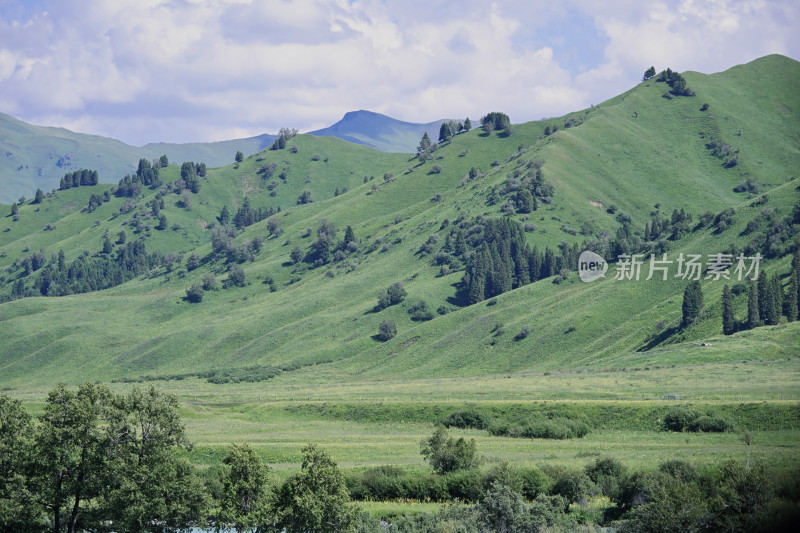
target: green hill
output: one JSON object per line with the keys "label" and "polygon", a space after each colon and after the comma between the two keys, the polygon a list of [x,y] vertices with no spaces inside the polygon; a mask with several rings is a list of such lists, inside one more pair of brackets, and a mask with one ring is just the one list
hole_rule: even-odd
{"label": "green hill", "polygon": [[[101,194],[108,186],[81,187],[51,194],[40,204],[24,203],[16,220],[6,215],[0,235],[0,294],[10,296],[16,282],[33,292],[38,270],[25,275],[25,261],[38,251],[45,262],[54,262],[60,249],[67,264],[80,257],[100,261],[105,234],[113,241],[125,229],[129,243],[143,239],[148,251],[162,253],[129,281],[105,290],[58,297],[27,297],[0,304],[0,384],[13,387],[91,380],[136,379],[142,376],[279,374],[284,383],[427,378],[621,367],[658,362],[677,364],[758,358],[774,359],[800,356],[797,323],[721,336],[721,281],[703,280],[705,306],[699,320],[687,328],[679,327],[685,279],[651,280],[627,281],[614,280],[614,264],[604,280],[583,284],[575,272],[536,281],[470,306],[459,289],[467,256],[442,269],[443,249],[456,230],[478,243],[490,219],[509,219],[522,225],[526,244],[563,255],[588,243],[606,251],[623,242],[671,256],[729,252],[766,255],[761,270],[787,278],[799,227],[792,217],[798,201],[800,110],[800,64],[782,56],[771,56],[716,74],[683,73],[687,84],[697,95],[665,97],[669,87],[653,78],[602,104],[555,119],[513,125],[510,130],[488,133],[476,128],[441,145],[424,164],[411,154],[392,154],[331,138],[300,135],[289,140],[284,150],[262,150],[237,165],[209,170],[196,195],[166,185],[180,178],[178,166],[161,169],[164,185],[132,199],[113,197],[92,212],[82,212],[92,194]],[[219,215],[224,205],[234,214],[246,196],[253,207],[281,211],[236,233],[231,242],[221,244]],[[235,264],[246,273],[247,286],[205,291],[199,304],[186,301],[186,290],[211,274],[223,283]],[[682,210],[692,216],[674,240],[665,236],[645,242],[645,228]],[[539,167],[542,181],[537,210],[524,214],[516,200]],[[330,259],[313,262],[322,218],[337,229],[328,247]],[[408,294],[403,302],[377,311],[378,293],[401,281]],[[398,335],[385,343],[377,339],[378,327],[385,318],[395,322]],[[159,230],[151,205],[163,197],[167,229]],[[413,321],[411,310],[424,299],[432,319]],[[733,299],[737,319],[746,318],[747,292]],[[291,256],[295,247],[312,260],[296,262]],[[345,227],[351,226],[356,244],[346,245]],[[298,205],[305,190],[315,201]],[[197,254],[198,264],[187,267],[190,254]],[[691,343],[709,341],[708,350]]]}

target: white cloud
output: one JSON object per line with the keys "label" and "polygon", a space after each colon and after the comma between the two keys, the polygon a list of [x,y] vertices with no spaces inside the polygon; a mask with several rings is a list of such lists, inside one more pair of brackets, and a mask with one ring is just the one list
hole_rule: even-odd
{"label": "white cloud", "polygon": [[[477,117],[490,110],[505,110],[516,122],[563,114],[609,98],[635,84],[647,66],[713,72],[774,52],[800,57],[800,46],[795,36],[799,11],[792,0],[667,0],[649,3],[627,0],[601,4],[588,0],[561,2],[509,0],[489,4],[476,0],[461,3],[361,0],[223,0],[182,2],[170,0],[45,0],[42,10],[27,12],[0,9],[0,110],[34,122],[84,128],[88,132],[119,137],[128,142],[219,140],[234,135],[253,135],[288,126],[309,130],[334,122],[348,110],[369,109],[411,121],[425,122],[441,118]],[[553,35],[556,22],[566,29]]]}

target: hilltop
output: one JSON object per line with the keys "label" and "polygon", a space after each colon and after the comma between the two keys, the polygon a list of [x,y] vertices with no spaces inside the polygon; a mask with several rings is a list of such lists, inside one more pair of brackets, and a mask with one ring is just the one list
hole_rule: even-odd
{"label": "hilltop", "polygon": [[[4,386],[154,377],[257,374],[289,384],[350,380],[474,376],[759,358],[774,359],[800,356],[797,324],[784,324],[721,336],[721,282],[703,281],[705,304],[701,318],[688,328],[679,328],[685,280],[615,281],[611,275],[595,283],[582,283],[575,272],[559,272],[470,305],[461,282],[472,260],[444,249],[460,231],[470,251],[478,253],[492,220],[509,220],[521,230],[524,244],[557,253],[566,269],[585,243],[608,252],[625,245],[676,256],[681,253],[759,252],[766,256],[761,268],[786,283],[798,231],[791,218],[798,201],[800,110],[800,64],[782,56],[770,56],[717,74],[682,73],[695,96],[671,96],[667,85],[652,78],[601,104],[560,117],[487,132],[477,126],[440,144],[425,163],[414,154],[389,153],[327,137],[301,134],[287,139],[285,149],[259,151],[237,164],[208,170],[195,194],[181,190],[179,164],[160,169],[161,185],[129,198],[112,195],[92,211],[81,210],[110,186],[72,187],[19,207],[18,221],[6,216],[0,238],[1,295],[9,295],[19,280],[27,291],[35,290],[36,270],[25,276],[25,258],[39,252],[44,262],[57,262],[60,249],[65,263],[120,254],[119,232],[159,254],[128,281],[105,290],[55,297],[27,297],[0,304],[0,369]],[[223,206],[233,215],[246,204],[263,211],[235,232],[222,229]],[[187,289],[211,276],[230,288],[205,291],[199,304],[187,301]],[[380,308],[378,295],[399,281],[408,295],[401,303]],[[396,324],[396,337],[382,343],[377,330],[384,319]],[[653,238],[652,227],[674,217],[670,227],[673,234]],[[746,317],[747,292],[735,297],[736,318]],[[529,188],[538,205],[528,213],[523,192]],[[696,349],[698,341],[711,342],[712,350]],[[237,286],[238,270],[247,277],[243,286]],[[167,227],[156,229],[163,214]]]}
{"label": "hilltop", "polygon": [[388,152],[413,153],[424,133],[428,133],[432,137],[438,134],[441,125],[445,119],[423,124],[405,122],[371,111],[360,110],[346,113],[342,119],[329,127],[308,133],[317,136],[333,136],[349,142],[367,145]]}

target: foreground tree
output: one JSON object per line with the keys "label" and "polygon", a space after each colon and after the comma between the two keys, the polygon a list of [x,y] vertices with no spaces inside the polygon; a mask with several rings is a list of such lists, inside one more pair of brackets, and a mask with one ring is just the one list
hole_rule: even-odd
{"label": "foreground tree", "polygon": [[175,396],[159,392],[154,386],[145,391],[135,388],[126,396],[114,398],[114,408],[108,421],[108,432],[111,439],[108,458],[109,476],[102,504],[104,518],[113,522],[118,531],[164,531],[189,527],[199,520],[206,505],[204,492],[190,465],[184,460],[178,460],[173,453],[176,448],[190,449],[178,411],[178,402]]}
{"label": "foreground tree", "polygon": [[227,467],[223,477],[223,496],[220,506],[220,512],[218,518],[218,524],[233,528],[239,533],[254,529],[268,520],[268,497],[267,475],[269,470],[249,445],[240,445],[233,444],[223,462]]}
{"label": "foreground tree", "polygon": [[304,533],[313,531],[317,533],[352,532],[356,530],[358,519],[356,507],[351,503],[344,477],[337,465],[327,452],[318,448],[313,443],[303,449],[302,471],[286,481],[276,492],[273,508],[276,530],[288,533]]}
{"label": "foreground tree", "polygon": [[30,462],[30,454],[33,437],[32,419],[19,400],[12,400],[5,396],[0,396],[0,531],[24,533],[46,530],[42,517],[35,503],[34,497],[26,483],[26,468]]}
{"label": "foreground tree", "polygon": [[76,393],[61,384],[49,394],[34,441],[35,454],[33,461],[31,484],[38,500],[46,510],[50,518],[53,533],[59,533],[64,529],[70,533],[76,531],[90,504],[100,496],[101,490],[105,488],[107,470],[105,461],[109,443],[108,436],[99,428],[111,396],[107,388],[88,384],[81,386]]}

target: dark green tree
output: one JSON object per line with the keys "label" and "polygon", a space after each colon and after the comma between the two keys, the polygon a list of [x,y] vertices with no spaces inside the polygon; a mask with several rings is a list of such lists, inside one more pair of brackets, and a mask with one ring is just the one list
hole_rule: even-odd
{"label": "dark green tree", "polygon": [[355,532],[358,524],[357,508],[351,503],[344,477],[336,463],[326,451],[320,449],[313,443],[303,449],[302,471],[284,482],[276,492],[272,509],[275,519],[275,530],[290,533],[336,533]]}
{"label": "dark green tree", "polygon": [[35,195],[35,197],[33,202],[34,204],[38,204],[42,202],[45,196],[43,192],[42,192],[40,188],[37,188]]}
{"label": "dark green tree", "polygon": [[782,306],[783,292],[780,280],[777,273],[774,273],[772,277],[767,283],[767,289],[768,299],[766,307],[766,311],[765,322],[770,325],[776,325],[779,323],[783,305]]}
{"label": "dark green tree", "polygon": [[156,227],[157,230],[163,230],[167,229],[168,225],[167,219],[165,215],[161,214],[158,219],[159,221],[158,225]]}
{"label": "dark green tree", "polygon": [[226,205],[223,205],[223,207],[218,217],[217,217],[220,224],[224,226],[230,224],[231,215]]}
{"label": "dark green tree", "polygon": [[643,77],[643,81],[647,80],[655,76],[656,75],[656,71],[654,67],[654,66],[649,67],[644,73]]}
{"label": "dark green tree", "polygon": [[789,286],[788,287],[788,292],[785,296],[784,300],[785,310],[785,314],[789,323],[798,319],[798,292],[800,289],[800,271],[793,269],[791,273]]}
{"label": "dark green tree", "polygon": [[226,466],[223,476],[223,491],[218,518],[218,523],[234,529],[239,533],[256,529],[268,522],[268,473],[269,469],[261,460],[251,446],[233,444],[222,463]]}
{"label": "dark green tree", "polygon": [[761,325],[759,298],[759,292],[756,283],[751,281],[749,285],[748,306],[748,318],[747,325],[748,329],[752,329]]}
{"label": "dark green tree", "polygon": [[106,459],[110,441],[100,425],[110,401],[110,393],[107,388],[87,383],[74,392],[62,384],[50,392],[36,433],[31,484],[38,500],[47,511],[53,533],[61,533],[63,529],[71,533],[76,531],[89,506],[107,489],[107,478]]}
{"label": "dark green tree", "polygon": [[174,452],[178,448],[188,449],[190,445],[186,438],[185,429],[178,413],[178,399],[173,395],[162,393],[154,387],[144,390],[134,387],[128,395],[115,397],[107,423],[107,432],[111,439],[109,458],[110,473],[100,506],[104,520],[111,520],[118,531],[166,531],[185,528],[199,520],[206,503],[202,485],[194,474],[192,468],[185,460],[177,459]]}
{"label": "dark green tree", "polygon": [[186,298],[188,302],[195,303],[199,303],[202,301],[204,292],[202,284],[198,283],[194,283],[190,288],[186,290]]}
{"label": "dark green tree", "polygon": [[453,133],[448,123],[449,122],[443,122],[440,127],[439,138],[439,142],[448,141],[452,139]]}
{"label": "dark green tree", "polygon": [[12,203],[11,208],[11,213],[10,211],[11,216],[15,216],[18,215],[19,209],[18,210],[18,206],[16,203]]}
{"label": "dark green tree", "polygon": [[0,531],[7,533],[17,532],[22,533],[45,531],[47,528],[43,522],[41,513],[35,500],[35,495],[30,491],[26,481],[26,475],[30,462],[34,429],[30,415],[19,400],[13,400],[4,395],[0,395]]}
{"label": "dark green tree", "polygon": [[469,118],[467,117],[464,122],[463,127],[464,131],[467,132],[472,128],[472,124]]}
{"label": "dark green tree", "polygon": [[396,336],[397,332],[396,325],[392,320],[388,319],[384,319],[379,326],[378,333],[378,339],[384,342],[390,340]]}
{"label": "dark green tree", "polygon": [[243,161],[244,157],[243,153],[241,151],[237,151],[235,155],[235,161],[236,163],[240,163]]}
{"label": "dark green tree", "polygon": [[170,165],[169,164],[169,160],[166,154],[160,156],[159,161],[159,165],[161,168],[165,168]]}
{"label": "dark green tree", "polygon": [[247,285],[246,274],[242,268],[238,264],[234,264],[230,266],[228,274],[228,278],[226,281],[226,286],[234,286],[243,287]]}
{"label": "dark green tree", "polygon": [[737,328],[736,322],[733,309],[733,296],[728,285],[726,284],[723,289],[722,302],[722,311],[723,333],[726,335],[730,335],[736,332]]}
{"label": "dark green tree", "polygon": [[110,254],[113,250],[113,245],[111,241],[108,236],[104,236],[102,253],[108,255],[106,254]]}
{"label": "dark green tree", "polygon": [[431,149],[432,143],[429,137],[427,132],[425,132],[416,150],[418,154],[426,153]]}
{"label": "dark green tree", "polygon": [[690,282],[684,291],[682,309],[682,326],[687,327],[698,317],[703,306],[703,299],[702,288],[699,282],[695,280]]}

